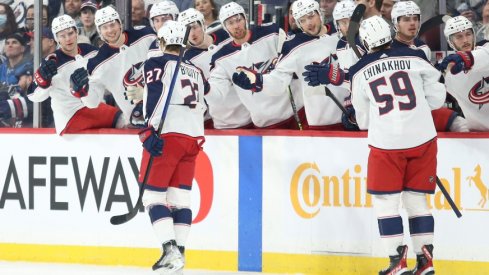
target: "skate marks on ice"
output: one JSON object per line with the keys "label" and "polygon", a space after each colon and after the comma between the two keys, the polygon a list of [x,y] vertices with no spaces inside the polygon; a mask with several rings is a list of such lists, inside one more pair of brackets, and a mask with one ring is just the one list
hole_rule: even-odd
{"label": "skate marks on ice", "polygon": [[[151,267],[146,268],[132,267],[110,266],[87,265],[69,264],[47,263],[17,262],[8,262],[0,261],[0,275],[68,275],[66,274],[74,275],[122,275],[120,274],[129,275],[153,275],[158,274],[151,270]],[[236,274],[239,275],[250,275],[263,274],[265,273],[253,272],[236,272],[216,271],[184,270],[185,275],[232,275]],[[270,272],[265,274],[273,275]]]}

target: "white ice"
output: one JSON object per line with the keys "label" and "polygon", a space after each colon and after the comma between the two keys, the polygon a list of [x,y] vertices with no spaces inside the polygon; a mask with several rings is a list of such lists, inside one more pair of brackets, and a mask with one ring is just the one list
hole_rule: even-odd
{"label": "white ice", "polygon": [[[146,268],[131,267],[113,266],[82,265],[70,264],[41,263],[23,262],[4,262],[0,261],[0,274],[3,275],[80,275],[153,275],[158,274],[152,271],[150,267]],[[227,272],[213,271],[191,270],[184,270],[184,275],[209,275],[213,274],[222,275],[230,275],[234,274],[243,275],[251,275],[262,274],[258,272]]]}

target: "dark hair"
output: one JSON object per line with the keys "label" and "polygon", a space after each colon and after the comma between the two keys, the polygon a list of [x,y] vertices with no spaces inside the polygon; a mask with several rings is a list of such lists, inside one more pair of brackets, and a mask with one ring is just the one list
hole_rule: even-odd
{"label": "dark hair", "polygon": [[383,0],[375,0],[375,6],[378,11],[380,11],[382,6]]}
{"label": "dark hair", "polygon": [[[212,11],[212,15],[215,21],[216,19],[217,21],[219,14],[218,8],[217,6],[214,1],[215,0],[208,0],[211,5],[213,9]],[[196,1],[198,0],[194,0],[194,9],[196,6]]]}
{"label": "dark hair", "polygon": [[10,6],[4,3],[0,3],[0,6],[3,6],[6,12],[7,17],[7,21],[5,25],[5,27],[3,31],[3,34],[8,35],[13,33],[18,29],[18,25],[17,25],[15,16]]}
{"label": "dark hair", "polygon": [[168,45],[165,47],[165,51],[166,50],[174,52],[179,52],[181,47],[183,46],[180,45]]}
{"label": "dark hair", "polygon": [[[49,7],[46,5],[42,5],[43,11],[43,12],[46,11],[47,19],[47,25],[48,27],[51,26],[51,22],[53,18],[50,18],[49,13]],[[30,8],[34,9],[34,4],[30,5],[26,8],[26,13],[27,15],[27,10],[32,9]]]}

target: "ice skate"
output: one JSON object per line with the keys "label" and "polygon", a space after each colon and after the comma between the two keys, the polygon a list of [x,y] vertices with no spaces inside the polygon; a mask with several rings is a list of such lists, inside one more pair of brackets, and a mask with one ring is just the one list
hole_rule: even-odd
{"label": "ice skate", "polygon": [[435,274],[432,258],[433,256],[433,245],[423,245],[422,250],[423,254],[419,255],[417,255],[417,262],[416,267],[412,270],[412,274],[415,275],[431,275]]}
{"label": "ice skate", "polygon": [[379,275],[412,275],[411,271],[408,270],[407,265],[407,253],[408,249],[407,245],[403,245],[405,246],[401,246],[397,247],[398,255],[394,256],[389,256],[390,260],[390,266],[386,269],[379,271]]}
{"label": "ice skate", "polygon": [[153,265],[152,269],[160,274],[164,275],[169,274],[184,274],[182,273],[177,273],[182,270],[184,265],[183,258],[174,240],[169,241],[163,244],[163,250],[162,255],[158,261]]}

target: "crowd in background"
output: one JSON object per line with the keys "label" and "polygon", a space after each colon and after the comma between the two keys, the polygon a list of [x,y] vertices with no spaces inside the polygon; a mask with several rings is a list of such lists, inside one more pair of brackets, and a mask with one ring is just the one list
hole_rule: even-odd
{"label": "crowd in background", "polygon": [[[0,6],[0,127],[30,127],[32,123],[32,113],[24,117],[23,122],[16,119],[5,119],[6,115],[2,113],[2,101],[26,95],[33,80],[34,0],[11,0],[9,1],[1,1]],[[115,4],[115,1],[99,0],[42,0],[42,29],[41,50],[43,59],[57,48],[57,43],[51,31],[51,21],[56,17],[63,14],[68,14],[76,21],[79,33],[78,43],[88,43],[98,47],[103,43],[97,31],[94,23],[95,13],[99,8],[109,4]],[[446,0],[447,14],[454,16],[463,15],[473,22],[477,40],[489,39],[489,0]],[[210,28],[219,25],[218,14],[220,6],[228,2],[223,0],[173,0],[181,12],[192,6],[202,12],[205,18],[205,24]],[[149,11],[153,4],[159,2],[158,0],[132,0],[132,26],[144,25],[150,26]],[[439,13],[439,0],[429,1],[414,0],[421,8],[422,13],[421,20],[423,22]],[[338,0],[319,0],[324,24],[333,21],[332,12]],[[43,104],[43,116],[42,127],[54,127],[53,120],[49,118],[51,111],[48,102]],[[394,0],[383,0],[382,15],[389,16]],[[248,13],[249,10],[249,0],[237,0],[236,2],[242,5]],[[432,50],[439,50],[439,36],[434,46],[427,41]],[[290,6],[290,0],[283,3]]]}

